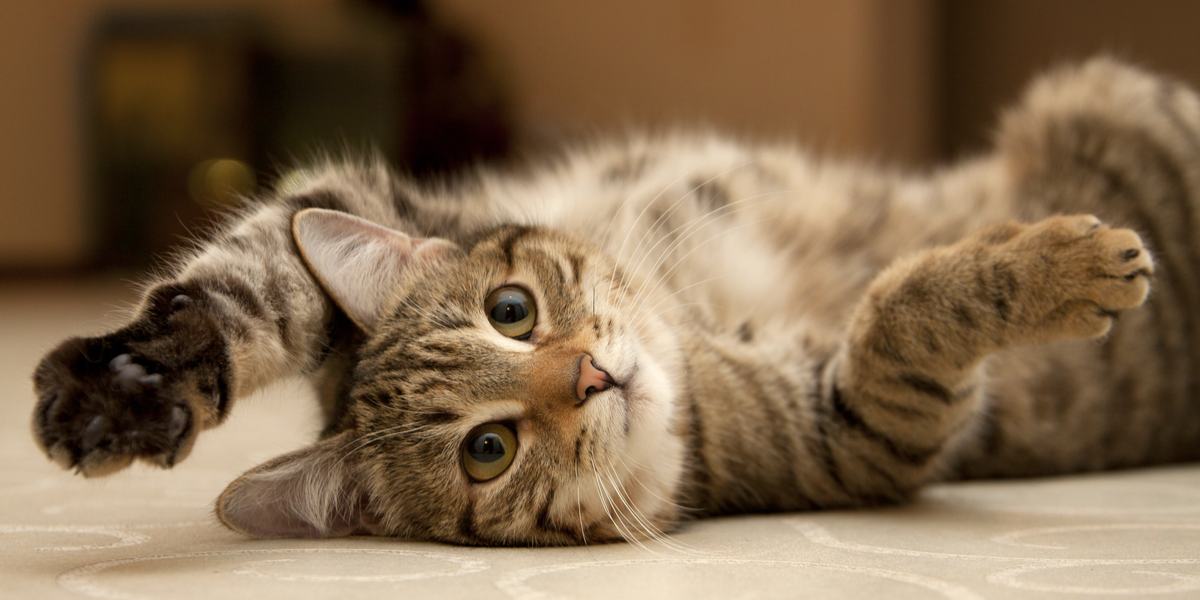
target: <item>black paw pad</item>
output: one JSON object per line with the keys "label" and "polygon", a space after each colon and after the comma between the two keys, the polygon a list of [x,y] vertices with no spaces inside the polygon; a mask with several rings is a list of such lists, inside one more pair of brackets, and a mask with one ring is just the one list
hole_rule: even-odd
{"label": "black paw pad", "polygon": [[189,391],[178,387],[179,377],[172,377],[159,362],[141,357],[120,338],[110,336],[103,338],[76,338],[63,343],[40,363],[33,379],[39,403],[35,413],[34,435],[49,457],[65,468],[72,468],[86,476],[104,475],[120,469],[139,458],[166,467],[172,466],[186,453],[196,428],[191,409],[187,402]]}
{"label": "black paw pad", "polygon": [[1140,277],[1144,277],[1149,278],[1152,274],[1149,269],[1139,269],[1128,274],[1123,277],[1125,281],[1134,281]]}

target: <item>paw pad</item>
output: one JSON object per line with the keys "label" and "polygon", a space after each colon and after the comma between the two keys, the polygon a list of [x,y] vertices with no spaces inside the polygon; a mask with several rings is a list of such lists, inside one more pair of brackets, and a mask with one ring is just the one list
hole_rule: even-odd
{"label": "paw pad", "polygon": [[[170,386],[174,378],[149,370],[161,368],[152,361],[140,361],[135,354],[125,351],[123,344],[110,338],[77,339],[67,341],[43,359],[34,377],[39,400],[34,427],[36,437],[49,456],[63,467],[74,469],[86,476],[103,475],[122,468],[137,457],[165,467],[172,466],[189,447],[195,433],[191,408],[180,390]],[[115,353],[107,360],[96,352]]]}

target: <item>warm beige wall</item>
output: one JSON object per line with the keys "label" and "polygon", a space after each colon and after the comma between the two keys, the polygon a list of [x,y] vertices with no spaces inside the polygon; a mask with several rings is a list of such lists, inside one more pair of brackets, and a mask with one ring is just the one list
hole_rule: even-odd
{"label": "warm beige wall", "polygon": [[0,54],[0,77],[5,91],[0,96],[0,208],[0,259],[7,264],[47,264],[66,262],[78,257],[83,247],[83,222],[80,183],[79,126],[75,103],[75,79],[74,60],[82,43],[85,20],[79,11],[65,10],[58,2],[15,2],[6,7],[0,23],[0,39],[4,47]]}
{"label": "warm beige wall", "polygon": [[648,123],[683,124],[705,122],[758,137],[798,139],[834,152],[864,154],[906,161],[920,161],[933,153],[934,14],[933,0],[748,0],[740,3],[723,0],[612,0],[601,2],[434,0],[440,15],[477,37],[510,78],[519,126],[534,132],[591,131]]}
{"label": "warm beige wall", "polygon": [[[1200,86],[1200,1],[1162,0],[1146,3],[1121,0],[837,0],[611,0],[604,2],[430,0],[436,13],[475,36],[509,81],[518,126],[532,139],[630,126],[706,123],[756,137],[797,139],[828,151],[916,163],[983,143],[997,109],[1012,99],[1031,74],[1053,61],[1108,50],[1136,58]],[[62,265],[77,261],[86,247],[78,97],[83,44],[93,18],[112,7],[250,7],[285,23],[284,31],[310,42],[337,25],[343,0],[30,0],[6,3],[0,27],[0,203],[0,268]]]}
{"label": "warm beige wall", "polygon": [[1064,61],[1076,61],[1098,53],[1112,53],[1180,78],[1200,89],[1200,2],[1193,0],[1157,0],[1140,2],[1127,0],[972,0],[947,2],[944,18],[945,47],[951,51],[944,53],[944,149],[951,154],[972,151],[986,143],[999,110],[1016,99],[1030,77],[1049,66]]}
{"label": "warm beige wall", "polygon": [[[434,0],[437,12],[477,36],[510,81],[519,125],[535,139],[548,135],[648,124],[709,124],[757,137],[798,139],[831,151],[919,162],[934,152],[929,95],[935,74],[930,24],[935,0],[842,0],[834,3],[817,0],[681,0],[585,2]],[[65,0],[10,2],[0,23],[0,78],[7,91],[0,98],[0,267],[58,266],[78,262],[86,251],[85,200],[78,100],[79,64],[92,20],[107,9],[135,6],[169,10],[180,7],[251,7],[287,22],[287,33],[312,37],[335,25],[340,0]]]}

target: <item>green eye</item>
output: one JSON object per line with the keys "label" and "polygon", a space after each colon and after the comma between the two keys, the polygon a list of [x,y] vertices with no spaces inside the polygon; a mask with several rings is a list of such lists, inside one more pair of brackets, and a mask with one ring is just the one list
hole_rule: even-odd
{"label": "green eye", "polygon": [[519,340],[525,340],[530,337],[536,321],[536,308],[534,303],[527,292],[521,288],[513,286],[506,286],[497,289],[490,293],[485,301],[485,305],[489,321],[496,330],[507,337]]}
{"label": "green eye", "polygon": [[468,435],[462,450],[462,460],[464,468],[473,480],[479,482],[490,480],[502,474],[512,462],[517,448],[517,440],[515,432],[508,426],[500,423],[488,423],[475,428]]}

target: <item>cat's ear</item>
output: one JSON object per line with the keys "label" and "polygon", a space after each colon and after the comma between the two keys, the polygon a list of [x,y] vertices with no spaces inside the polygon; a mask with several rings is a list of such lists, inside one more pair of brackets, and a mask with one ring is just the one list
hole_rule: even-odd
{"label": "cat's ear", "polygon": [[344,432],[302,449],[275,458],[245,473],[227,487],[216,502],[215,513],[219,520],[230,529],[260,538],[304,537],[333,537],[372,532],[373,520],[367,517],[366,496],[355,480],[345,459],[346,444],[352,440],[350,432]]}
{"label": "cat's ear", "polygon": [[340,308],[364,331],[371,332],[408,271],[419,261],[434,261],[443,259],[460,251],[453,243],[439,238],[415,238],[400,232],[342,212],[322,209],[306,209],[295,213],[292,223],[293,236],[302,256],[310,271]]}

